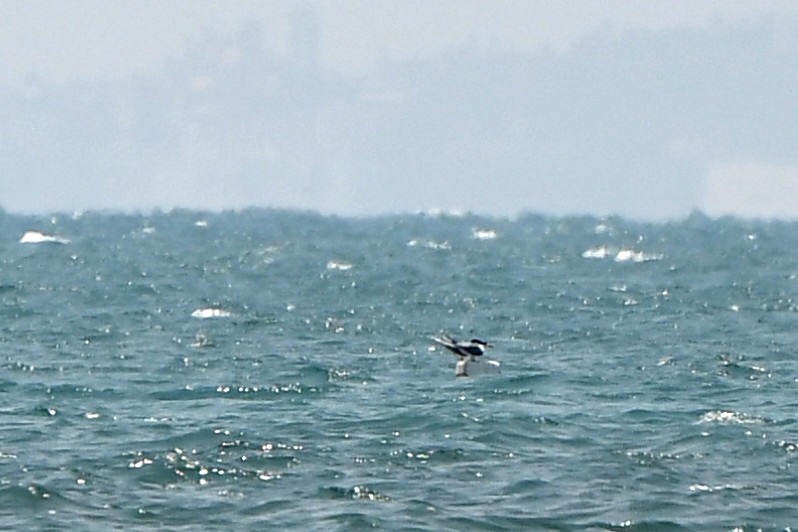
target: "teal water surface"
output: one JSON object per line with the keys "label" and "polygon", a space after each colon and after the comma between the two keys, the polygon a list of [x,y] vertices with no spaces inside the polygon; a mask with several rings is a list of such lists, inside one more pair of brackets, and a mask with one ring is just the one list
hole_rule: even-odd
{"label": "teal water surface", "polygon": [[[448,215],[416,215],[354,219],[265,210],[219,213],[180,211],[135,215],[100,213],[40,217],[0,214],[0,529],[317,530],[783,530],[798,526],[798,484],[794,466],[798,453],[798,332],[798,223],[711,220],[698,214],[670,223],[641,223],[615,218],[524,216],[514,220]],[[443,332],[492,341],[491,357],[501,362],[502,374],[455,379],[453,357],[435,349],[429,337]]]}

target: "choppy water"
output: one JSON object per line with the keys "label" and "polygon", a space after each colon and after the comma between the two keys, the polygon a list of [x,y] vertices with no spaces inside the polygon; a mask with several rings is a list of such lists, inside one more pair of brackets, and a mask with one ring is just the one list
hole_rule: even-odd
{"label": "choppy water", "polygon": [[[410,530],[779,530],[798,525],[798,413],[798,306],[798,224],[710,220],[699,215],[675,223],[643,224],[617,219],[524,217],[513,221],[464,216],[406,216],[358,220],[257,210],[219,214],[178,211],[145,216],[97,214],[40,218],[0,215],[0,529],[129,529],[348,530],[371,527]],[[430,336],[445,331],[460,337],[478,336],[494,343],[491,355],[502,363],[502,374],[455,380],[453,357],[431,349]]]}

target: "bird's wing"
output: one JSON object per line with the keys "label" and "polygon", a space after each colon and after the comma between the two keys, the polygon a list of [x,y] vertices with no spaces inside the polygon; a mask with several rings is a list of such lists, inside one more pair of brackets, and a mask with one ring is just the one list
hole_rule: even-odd
{"label": "bird's wing", "polygon": [[432,340],[441,345],[445,347],[459,357],[468,357],[472,354],[470,353],[459,345],[457,345],[457,342],[447,335],[443,335],[442,337],[431,337]]}
{"label": "bird's wing", "polygon": [[441,337],[430,337],[435,342],[448,348],[452,349],[456,347],[456,342],[449,336],[444,335]]}

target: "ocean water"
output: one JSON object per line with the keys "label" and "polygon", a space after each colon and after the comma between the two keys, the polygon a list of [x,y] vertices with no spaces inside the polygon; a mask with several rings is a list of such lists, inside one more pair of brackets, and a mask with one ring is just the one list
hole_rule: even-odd
{"label": "ocean water", "polygon": [[[780,530],[798,526],[798,223],[708,219],[700,214],[669,223],[641,223],[615,218],[525,216],[510,220],[441,214],[354,219],[265,210],[218,213],[179,211],[134,215],[94,213],[40,217],[0,214],[0,530],[270,530]],[[454,357],[435,348],[429,337],[445,332],[459,338],[480,337],[495,344],[488,354],[501,363],[501,374],[454,378]]]}

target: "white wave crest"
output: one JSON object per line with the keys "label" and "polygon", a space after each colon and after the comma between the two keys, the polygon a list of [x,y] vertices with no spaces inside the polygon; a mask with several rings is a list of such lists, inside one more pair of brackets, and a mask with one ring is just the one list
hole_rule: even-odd
{"label": "white wave crest", "polygon": [[200,319],[219,318],[224,318],[232,316],[230,312],[222,309],[216,308],[204,308],[202,309],[196,309],[191,313],[191,317]]}
{"label": "white wave crest", "polygon": [[606,258],[611,254],[609,250],[606,246],[601,246],[599,247],[591,248],[583,252],[581,256],[584,258],[593,259],[602,259]]}
{"label": "white wave crest", "polygon": [[694,492],[710,492],[708,493],[724,490],[737,490],[741,488],[737,485],[733,484],[713,485],[715,486],[704,484],[698,483],[694,483],[689,486],[689,491]]}
{"label": "white wave crest", "polygon": [[346,271],[352,269],[353,265],[350,263],[335,261],[329,261],[326,266],[327,270],[331,270]]}
{"label": "white wave crest", "polygon": [[47,235],[37,231],[26,231],[23,235],[18,243],[27,244],[51,243],[62,244],[66,244],[71,241],[68,239]]}
{"label": "white wave crest", "polygon": [[743,413],[728,411],[711,411],[707,412],[701,416],[699,423],[710,423],[733,424],[760,424],[764,422],[762,418],[748,415]]}
{"label": "white wave crest", "polygon": [[479,240],[491,240],[497,238],[498,234],[495,230],[491,229],[472,229],[472,238]]}
{"label": "white wave crest", "polygon": [[606,259],[612,257],[615,262],[624,263],[626,262],[637,263],[662,260],[665,255],[648,253],[631,249],[616,249],[603,245],[596,247],[590,248],[583,252],[581,256],[587,259]]}
{"label": "white wave crest", "polygon": [[665,256],[658,254],[649,254],[627,249],[623,249],[618,252],[614,258],[615,262],[630,262],[639,263],[643,262],[661,260]]}
{"label": "white wave crest", "polygon": [[435,250],[451,250],[451,245],[446,241],[439,243],[432,240],[426,240],[420,241],[416,239],[411,239],[407,244],[408,247],[422,247]]}

